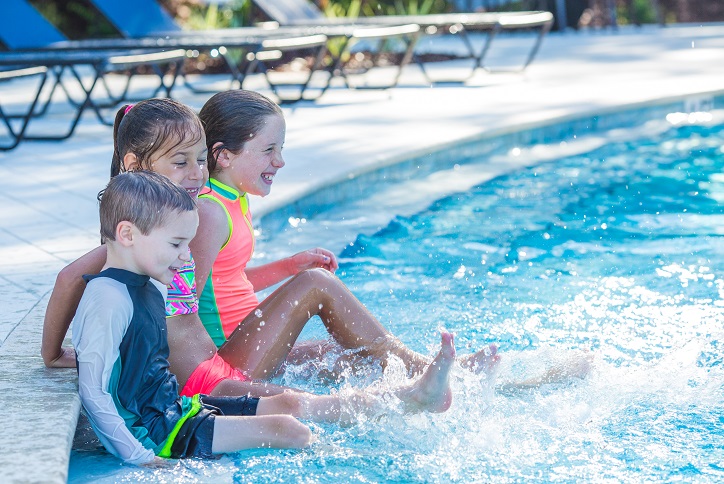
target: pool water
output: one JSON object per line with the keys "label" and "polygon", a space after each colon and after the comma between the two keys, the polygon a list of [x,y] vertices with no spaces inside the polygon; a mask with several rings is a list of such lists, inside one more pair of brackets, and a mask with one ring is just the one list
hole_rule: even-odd
{"label": "pool water", "polygon": [[[341,250],[339,276],[379,319],[412,348],[431,355],[439,345],[439,328],[454,331],[460,355],[495,341],[505,358],[498,378],[516,379],[535,374],[576,348],[589,348],[596,354],[594,368],[587,378],[516,392],[493,392],[493,383],[458,368],[453,377],[454,402],[447,414],[402,415],[392,400],[384,412],[349,429],[312,425],[320,441],[304,451],[250,451],[209,462],[189,460],[169,472],[126,467],[102,451],[75,450],[71,458],[70,481],[298,482],[365,482],[610,481],[722,481],[724,475],[724,126],[685,126],[642,140],[612,143],[591,151],[507,173],[468,190],[441,198],[414,214],[396,217],[379,231],[358,235]],[[272,243],[285,248],[329,223],[350,224],[342,209],[315,218],[258,247],[263,257],[273,257]],[[394,364],[384,373],[374,367],[333,388],[332,392],[377,380],[389,383],[403,381],[400,368]],[[291,368],[281,382],[317,391],[329,391],[310,368]],[[317,338],[325,333],[317,322],[304,335]]]}

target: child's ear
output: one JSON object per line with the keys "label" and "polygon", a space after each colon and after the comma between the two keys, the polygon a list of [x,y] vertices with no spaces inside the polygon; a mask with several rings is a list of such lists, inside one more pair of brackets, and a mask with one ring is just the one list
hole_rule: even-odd
{"label": "child's ear", "polygon": [[115,241],[125,247],[133,245],[134,236],[135,232],[135,225],[128,221],[120,221],[117,226],[115,236]]}
{"label": "child's ear", "polygon": [[134,153],[129,152],[124,155],[122,162],[124,167],[124,171],[134,171],[140,169],[140,166],[137,157]]}
{"label": "child's ear", "polygon": [[212,152],[217,153],[216,162],[216,167],[228,168],[230,165],[230,152],[226,149],[222,149],[217,152],[216,150],[223,145],[221,142],[216,142],[212,148]]}

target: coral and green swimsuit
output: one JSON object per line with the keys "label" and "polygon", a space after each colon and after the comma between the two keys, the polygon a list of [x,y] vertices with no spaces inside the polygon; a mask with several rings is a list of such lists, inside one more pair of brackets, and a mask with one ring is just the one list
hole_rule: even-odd
{"label": "coral and green swimsuit", "polygon": [[245,268],[252,256],[254,248],[254,235],[247,194],[238,191],[212,178],[209,181],[210,189],[199,197],[217,202],[226,212],[229,231],[229,237],[221,249],[214,263],[199,301],[199,317],[217,346],[221,346],[238,325],[259,303],[254,291],[254,287],[246,277]]}

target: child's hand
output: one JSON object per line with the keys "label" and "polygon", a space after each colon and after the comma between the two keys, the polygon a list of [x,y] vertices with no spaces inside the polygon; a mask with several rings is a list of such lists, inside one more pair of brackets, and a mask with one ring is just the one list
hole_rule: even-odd
{"label": "child's hand", "polygon": [[70,347],[61,347],[61,350],[58,356],[53,361],[46,365],[47,367],[52,368],[76,368],[76,356],[74,348]]}
{"label": "child's hand", "polygon": [[295,274],[307,269],[318,268],[323,268],[333,273],[338,269],[338,263],[336,257],[333,253],[325,249],[319,248],[314,248],[296,254],[290,257],[291,265],[293,266]]}

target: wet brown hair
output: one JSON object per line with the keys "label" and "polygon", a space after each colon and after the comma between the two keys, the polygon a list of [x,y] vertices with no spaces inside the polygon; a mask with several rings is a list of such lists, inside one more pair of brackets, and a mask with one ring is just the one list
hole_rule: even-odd
{"label": "wet brown hair", "polygon": [[[271,100],[256,92],[243,90],[233,90],[218,93],[211,97],[202,108],[199,115],[206,134],[206,139],[208,151],[208,168],[210,173],[215,172],[218,155],[225,149],[235,154],[239,153],[247,140],[255,136],[263,128],[265,118],[272,115],[283,116],[281,108]],[[214,148],[217,143],[221,144]]]}
{"label": "wet brown hair", "polygon": [[148,171],[139,170],[120,174],[111,178],[106,188],[98,194],[101,231],[101,236],[104,242],[115,240],[115,234],[118,224],[123,221],[131,222],[140,230],[142,234],[147,235],[156,228],[164,224],[170,212],[180,212],[196,210],[196,203],[184,188],[164,176]]}
{"label": "wet brown hair", "polygon": [[[169,139],[179,144],[193,144],[203,137],[204,132],[200,120],[194,111],[187,106],[171,99],[164,98],[144,100],[134,105],[126,105],[120,108],[116,115],[114,125],[114,149],[111,166],[111,178],[125,171],[123,158],[128,152],[136,155],[140,169],[151,170],[150,160],[163,147],[168,145]],[[165,152],[158,155],[163,156]]]}

